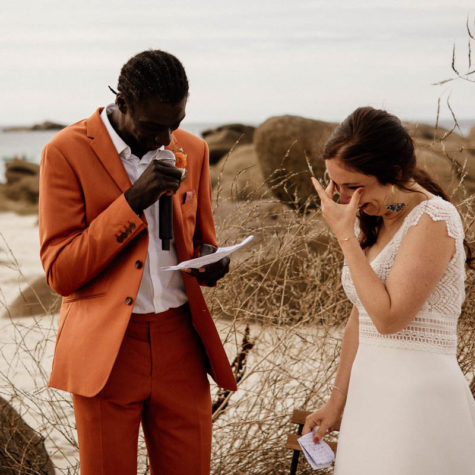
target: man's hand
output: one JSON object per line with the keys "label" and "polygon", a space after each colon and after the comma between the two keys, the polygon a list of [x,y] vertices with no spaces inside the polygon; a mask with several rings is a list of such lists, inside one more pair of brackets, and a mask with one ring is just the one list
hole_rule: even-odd
{"label": "man's hand", "polygon": [[[183,271],[197,278],[199,284],[211,287],[215,286],[217,281],[223,277],[229,270],[230,258],[227,256],[216,262],[208,265],[207,265],[199,269],[186,269]],[[200,249],[199,253],[199,257],[216,252],[217,248],[209,244],[203,244]]]}
{"label": "man's hand", "polygon": [[152,160],[146,169],[133,185],[125,193],[125,197],[127,201],[136,214],[140,214],[145,209],[155,202],[164,193],[171,195],[175,193],[180,185],[182,173],[181,170],[170,164],[157,160]]}

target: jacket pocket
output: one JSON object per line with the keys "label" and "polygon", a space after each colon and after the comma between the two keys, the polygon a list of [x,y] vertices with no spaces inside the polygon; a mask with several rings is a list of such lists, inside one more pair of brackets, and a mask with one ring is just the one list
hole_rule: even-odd
{"label": "jacket pocket", "polygon": [[70,296],[64,298],[63,301],[66,303],[70,303],[81,300],[87,299],[91,299],[95,298],[100,297],[106,294],[106,292],[105,291],[97,293],[91,294],[78,295],[78,293],[71,294]]}

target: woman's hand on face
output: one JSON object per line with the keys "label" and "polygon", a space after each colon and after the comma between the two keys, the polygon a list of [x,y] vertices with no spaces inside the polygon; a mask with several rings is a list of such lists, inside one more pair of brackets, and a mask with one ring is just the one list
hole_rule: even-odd
{"label": "woman's hand on face", "polygon": [[337,238],[338,239],[345,239],[353,235],[356,216],[363,188],[359,188],[354,192],[348,204],[341,204],[337,203],[332,199],[335,191],[334,183],[331,181],[325,190],[313,176],[311,178],[312,183],[320,198],[322,215],[325,220]]}
{"label": "woman's hand on face", "polygon": [[342,410],[340,410],[334,405],[327,403],[321,408],[306,417],[305,423],[302,432],[303,435],[315,429],[313,440],[317,443],[327,434],[333,430],[338,429],[342,414]]}

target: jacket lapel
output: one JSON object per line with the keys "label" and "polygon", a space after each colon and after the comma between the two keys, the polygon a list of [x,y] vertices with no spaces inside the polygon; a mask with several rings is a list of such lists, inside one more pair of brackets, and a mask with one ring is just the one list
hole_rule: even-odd
{"label": "jacket lapel", "polygon": [[91,146],[101,162],[119,188],[123,193],[132,185],[125,169],[122,164],[119,156],[101,119],[100,114],[103,108],[99,108],[87,121],[87,134],[91,141]]}
{"label": "jacket lapel", "polygon": [[[179,194],[178,192],[173,195],[172,201],[173,207],[173,228],[175,245],[177,253],[178,260],[181,261],[188,259],[189,257],[186,252],[185,243],[183,232],[183,222],[182,209]],[[176,147],[176,138],[172,133],[172,139],[169,145],[165,147],[167,150],[174,151],[174,147]]]}

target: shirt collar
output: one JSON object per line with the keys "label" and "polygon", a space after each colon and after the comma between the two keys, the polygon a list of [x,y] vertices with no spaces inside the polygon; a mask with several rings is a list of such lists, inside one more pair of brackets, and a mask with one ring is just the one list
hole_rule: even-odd
{"label": "shirt collar", "polygon": [[[104,108],[101,113],[101,118],[118,153],[122,158],[129,159],[133,156],[130,146],[126,144],[122,138],[118,134],[111,124],[109,117],[116,108],[117,110],[117,105],[113,103]],[[149,154],[154,154],[151,152],[157,152],[165,150],[165,146],[161,146],[160,148],[155,151],[150,151],[145,154],[144,157]]]}
{"label": "shirt collar", "polygon": [[110,121],[109,116],[117,108],[117,104],[110,104],[102,110],[101,114],[101,118],[118,153],[122,157],[128,159],[132,154],[131,149],[118,134],[112,126]]}

